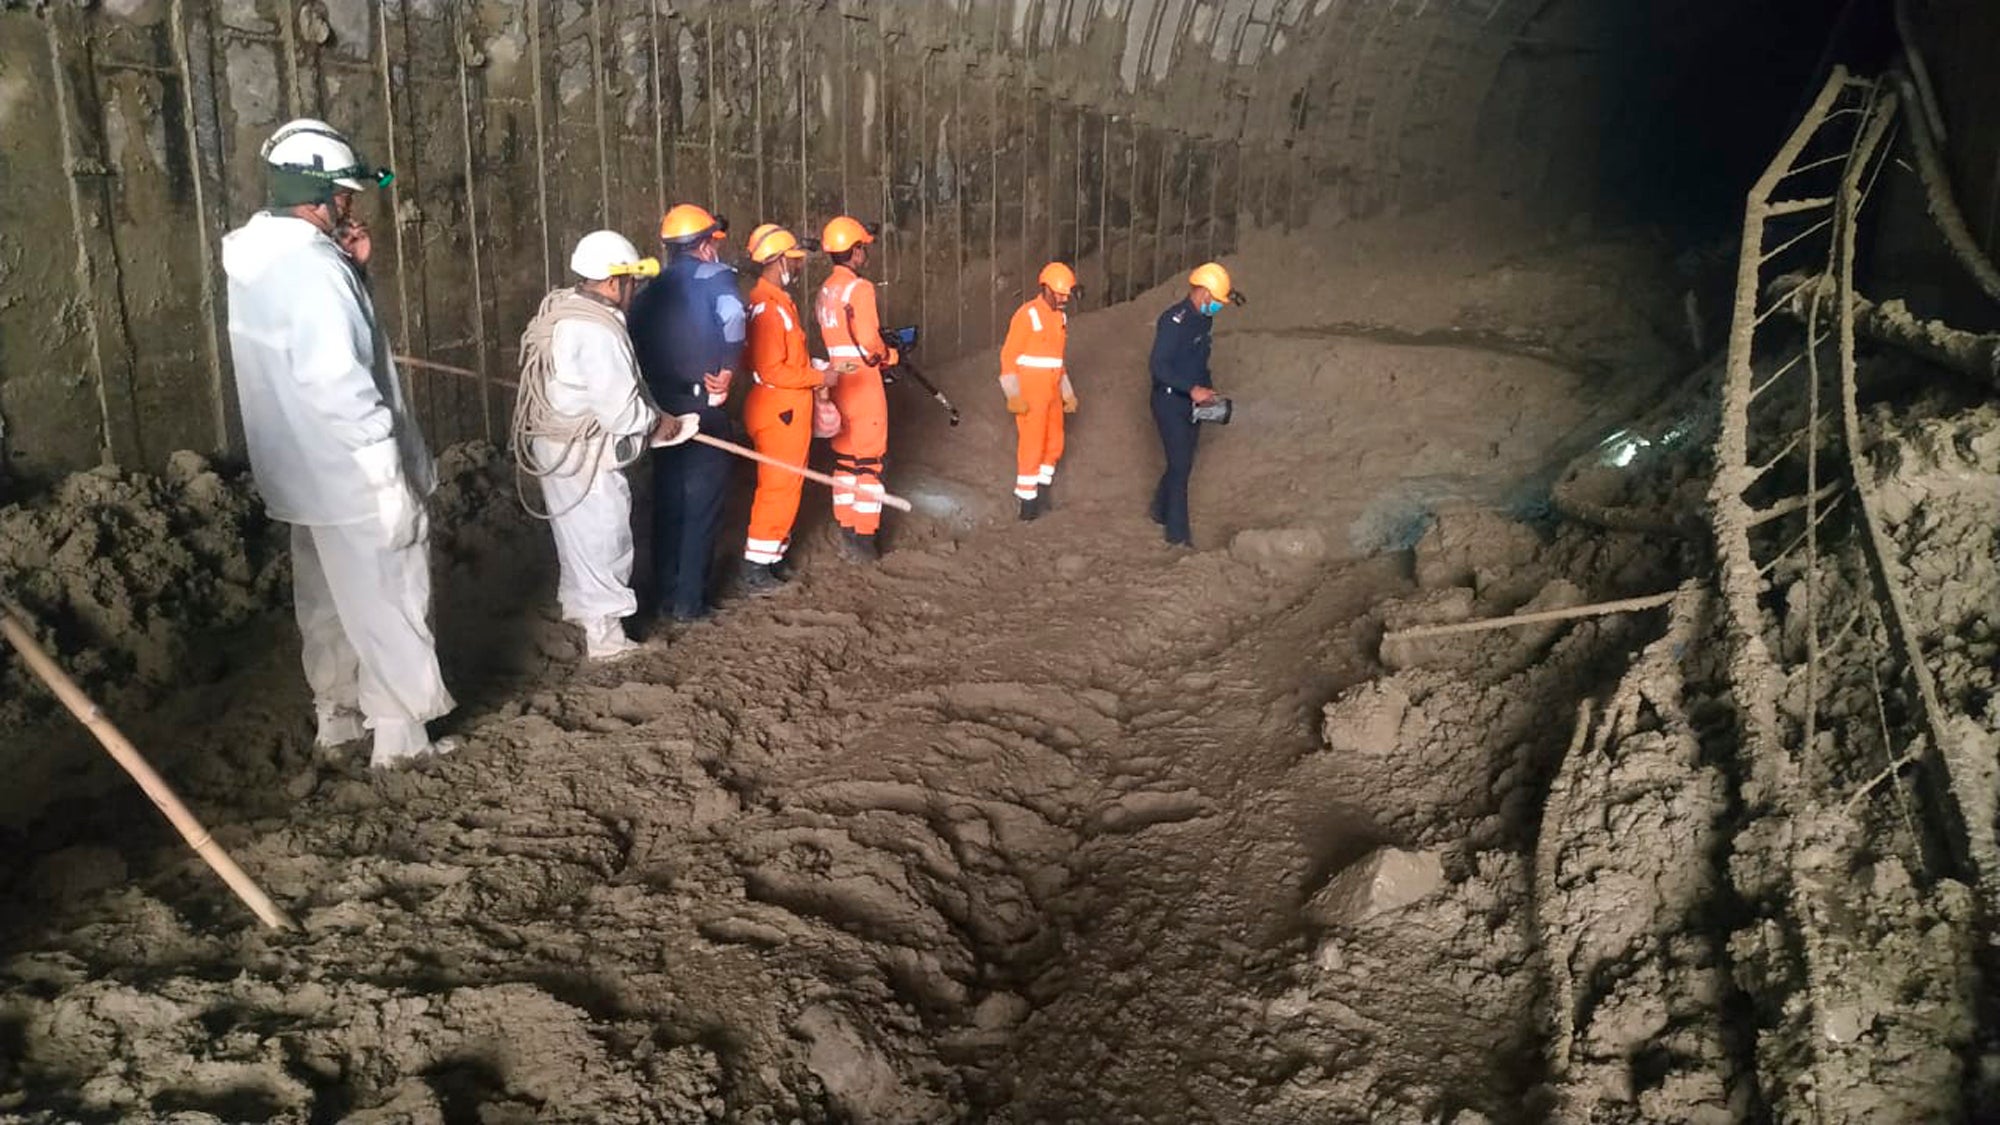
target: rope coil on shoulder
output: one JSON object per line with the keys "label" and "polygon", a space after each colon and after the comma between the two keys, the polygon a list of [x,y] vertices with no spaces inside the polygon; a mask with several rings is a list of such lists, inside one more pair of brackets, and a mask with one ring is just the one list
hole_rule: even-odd
{"label": "rope coil on shoulder", "polygon": [[[522,365],[510,435],[517,468],[515,490],[524,510],[537,519],[551,520],[579,506],[604,468],[606,443],[613,443],[612,471],[619,471],[635,462],[647,447],[641,441],[629,456],[617,456],[616,440],[593,415],[567,413],[556,409],[550,400],[550,384],[556,374],[553,347],[555,328],[565,321],[588,321],[610,329],[619,341],[632,371],[638,367],[623,321],[610,307],[567,287],[549,292],[519,339]],[[560,511],[540,511],[529,501],[522,477],[568,476],[582,471],[589,474],[577,498]],[[535,438],[561,443],[557,456],[545,463],[533,450]],[[652,405],[641,382],[640,395]]]}

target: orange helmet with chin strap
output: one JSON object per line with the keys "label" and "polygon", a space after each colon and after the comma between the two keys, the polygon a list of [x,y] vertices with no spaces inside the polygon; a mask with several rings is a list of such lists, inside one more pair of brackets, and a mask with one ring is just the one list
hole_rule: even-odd
{"label": "orange helmet with chin strap", "polygon": [[1072,269],[1062,262],[1051,262],[1043,267],[1038,278],[1039,284],[1046,287],[1056,294],[1067,296],[1077,288],[1077,279]]}
{"label": "orange helmet with chin strap", "polygon": [[1218,301],[1230,301],[1232,294],[1230,274],[1220,263],[1210,262],[1196,267],[1189,276],[1189,285],[1205,289]]}
{"label": "orange helmet with chin strap", "polygon": [[846,252],[857,245],[873,243],[876,225],[863,223],[849,216],[843,215],[830,220],[824,228],[821,240],[822,247],[829,254]]}
{"label": "orange helmet with chin strap", "polygon": [[726,219],[717,217],[698,205],[683,203],[673,207],[663,217],[660,226],[660,238],[663,243],[680,244],[692,243],[705,236],[720,239],[725,237],[728,225]]}
{"label": "orange helmet with chin strap", "polygon": [[766,223],[753,230],[747,240],[747,249],[750,260],[757,265],[765,265],[781,256],[793,259],[800,259],[806,256],[806,250],[789,230],[776,224]]}

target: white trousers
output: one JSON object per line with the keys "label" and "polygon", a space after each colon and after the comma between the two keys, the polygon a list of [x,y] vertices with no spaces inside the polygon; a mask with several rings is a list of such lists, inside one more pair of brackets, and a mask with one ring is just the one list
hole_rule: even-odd
{"label": "white trousers", "polygon": [[[589,627],[596,622],[619,620],[637,613],[637,598],[630,584],[634,567],[635,547],[631,524],[631,488],[624,473],[607,465],[591,477],[587,470],[541,477],[540,482],[546,511],[557,514],[550,521],[560,564],[558,598],[564,619]],[[550,446],[545,453],[551,463],[561,446]],[[548,439],[534,439],[539,445]]]}
{"label": "white trousers", "polygon": [[429,620],[431,596],[427,537],[409,548],[392,549],[385,530],[375,521],[334,526],[293,526],[291,535],[297,623],[303,638],[303,667],[317,706],[358,708],[372,726],[417,724],[447,714],[456,706],[442,679]]}

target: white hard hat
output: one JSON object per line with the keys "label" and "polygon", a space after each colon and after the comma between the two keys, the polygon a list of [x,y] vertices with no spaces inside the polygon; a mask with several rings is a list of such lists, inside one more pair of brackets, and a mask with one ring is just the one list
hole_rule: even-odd
{"label": "white hard hat", "polygon": [[577,244],[569,262],[571,271],[588,280],[605,280],[622,273],[633,272],[616,268],[634,266],[641,261],[641,255],[633,243],[619,233],[609,230],[599,230],[584,236]]}
{"label": "white hard hat", "polygon": [[349,141],[330,125],[317,119],[299,118],[282,125],[263,146],[260,154],[266,163],[276,169],[316,174],[342,188],[359,191],[381,181],[380,171],[365,166]]}

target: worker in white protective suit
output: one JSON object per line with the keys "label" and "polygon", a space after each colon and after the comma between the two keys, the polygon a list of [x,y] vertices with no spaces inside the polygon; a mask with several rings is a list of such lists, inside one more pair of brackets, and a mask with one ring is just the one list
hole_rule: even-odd
{"label": "worker in white protective suit", "polygon": [[698,414],[669,415],[658,410],[646,393],[624,318],[641,279],[659,275],[659,261],[642,257],[629,239],[606,229],[585,236],[575,247],[569,266],[581,282],[549,293],[521,337],[522,369],[514,418],[513,445],[520,469],[539,480],[545,509],[528,511],[551,522],[560,564],[558,599],[564,618],[582,628],[588,660],[613,661],[641,648],[624,631],[623,619],[637,612],[637,600],[630,584],[635,552],[631,523],[631,489],[623,471],[651,446],[679,445],[696,435]]}
{"label": "worker in white protective suit", "polygon": [[306,676],[314,695],[320,746],[338,745],[373,731],[372,765],[380,767],[450,749],[431,740],[424,724],[456,706],[442,681],[429,620],[431,594],[425,502],[436,485],[434,462],[407,406],[361,274],[372,248],[367,229],[351,214],[355,193],[391,180],[388,170],[367,168],[346,139],[323,122],[301,118],[282,126],[263,147],[271,205],[222,240],[233,365],[252,473],[271,517],[292,525],[294,588]]}

